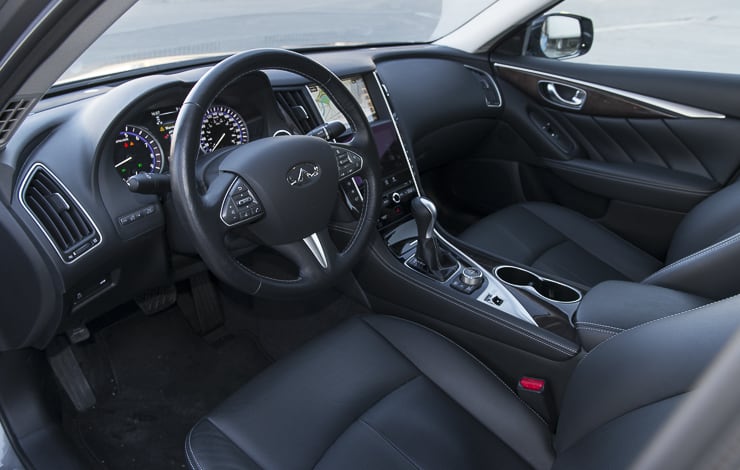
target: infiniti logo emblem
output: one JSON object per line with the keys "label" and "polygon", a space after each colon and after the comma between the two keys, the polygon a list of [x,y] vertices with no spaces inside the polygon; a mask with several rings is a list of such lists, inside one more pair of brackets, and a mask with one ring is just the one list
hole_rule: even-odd
{"label": "infiniti logo emblem", "polygon": [[286,179],[291,186],[303,186],[312,182],[318,179],[321,173],[319,165],[314,163],[304,162],[294,166],[288,171]]}

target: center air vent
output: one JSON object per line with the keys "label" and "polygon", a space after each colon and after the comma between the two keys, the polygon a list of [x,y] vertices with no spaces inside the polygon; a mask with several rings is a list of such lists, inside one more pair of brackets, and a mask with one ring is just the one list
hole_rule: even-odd
{"label": "center air vent", "polygon": [[300,88],[283,89],[276,91],[275,95],[278,102],[283,110],[301,132],[304,134],[317,127],[322,121],[316,110],[306,87],[298,87]]}
{"label": "center air vent", "polygon": [[465,66],[473,75],[480,85],[483,92],[485,103],[487,107],[500,107],[502,104],[502,99],[498,88],[492,76],[482,70],[469,66]]}
{"label": "center air vent", "polygon": [[55,176],[41,164],[37,164],[31,169],[21,190],[21,201],[48,238],[64,261],[70,263],[99,244],[101,239],[99,232],[90,218],[77,201]]}

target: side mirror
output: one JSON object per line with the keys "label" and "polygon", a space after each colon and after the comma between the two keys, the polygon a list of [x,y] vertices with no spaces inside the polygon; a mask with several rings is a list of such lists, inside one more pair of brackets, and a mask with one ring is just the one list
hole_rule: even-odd
{"label": "side mirror", "polygon": [[575,15],[558,13],[539,17],[532,21],[527,29],[525,37],[523,55],[545,57],[555,59],[566,59],[580,56],[589,51],[593,42],[593,24],[590,19]]}

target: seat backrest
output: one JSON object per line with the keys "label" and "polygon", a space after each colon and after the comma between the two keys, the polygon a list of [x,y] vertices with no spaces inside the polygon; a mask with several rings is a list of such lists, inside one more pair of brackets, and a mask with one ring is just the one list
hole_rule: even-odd
{"label": "seat backrest", "polygon": [[678,227],[671,242],[666,259],[666,264],[672,263],[721,241],[733,235],[740,233],[740,181],[717,192],[700,203],[687,214]]}
{"label": "seat backrest", "polygon": [[554,468],[627,468],[680,404],[700,376],[740,326],[740,295],[633,328],[602,343],[590,352],[575,368],[564,397],[554,444],[557,454]]}

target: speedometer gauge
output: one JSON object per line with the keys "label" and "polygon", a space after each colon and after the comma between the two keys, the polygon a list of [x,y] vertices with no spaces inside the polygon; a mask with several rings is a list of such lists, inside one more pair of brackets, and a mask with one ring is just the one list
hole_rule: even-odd
{"label": "speedometer gauge", "polygon": [[212,152],[220,148],[249,142],[249,136],[246,123],[239,113],[227,106],[217,105],[209,108],[206,112],[203,119],[200,142],[202,149],[206,152]]}
{"label": "speedometer gauge", "polygon": [[119,175],[125,180],[138,173],[162,173],[164,163],[162,147],[153,135],[145,128],[132,125],[127,125],[116,135],[114,155],[114,166]]}

